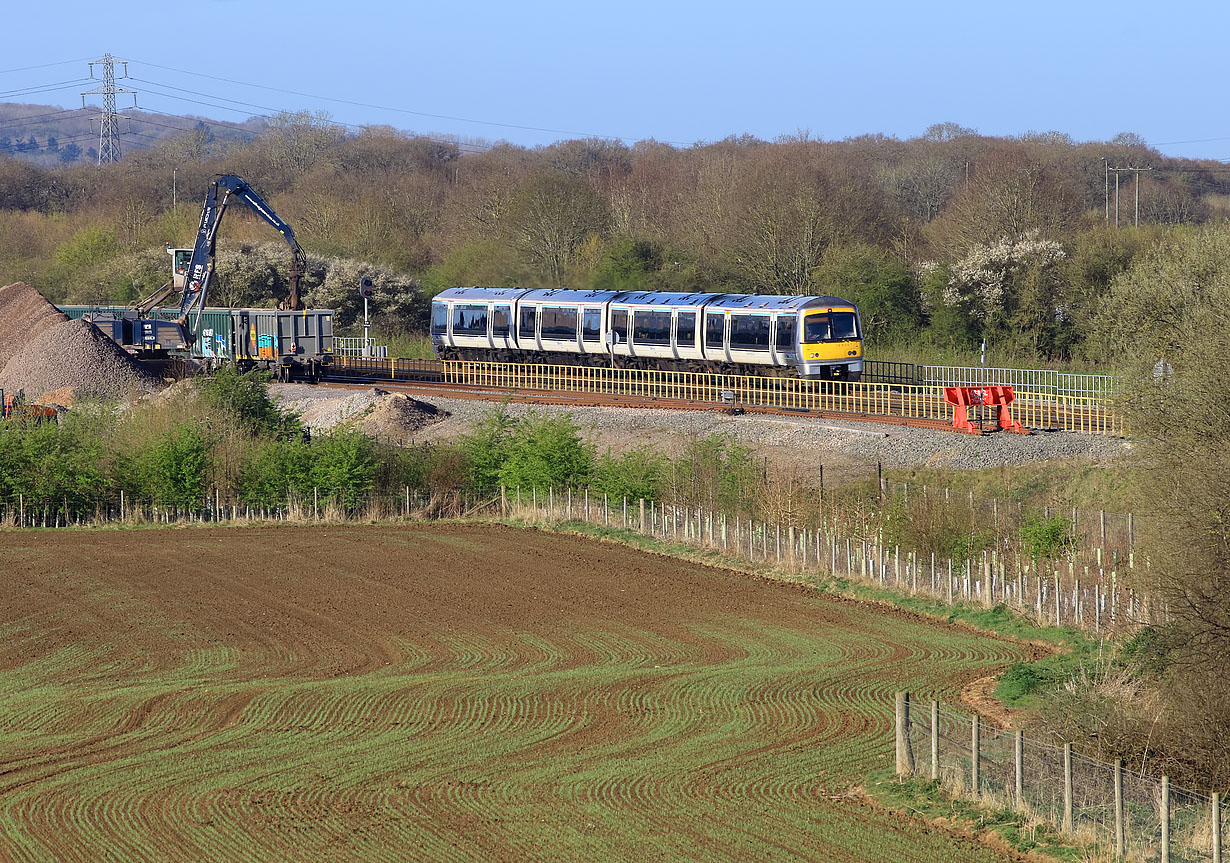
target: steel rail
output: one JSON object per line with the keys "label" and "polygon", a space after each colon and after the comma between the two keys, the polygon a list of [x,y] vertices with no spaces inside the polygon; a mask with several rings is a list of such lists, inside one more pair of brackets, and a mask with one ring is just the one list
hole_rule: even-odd
{"label": "steel rail", "polygon": [[[350,383],[430,384],[436,393],[453,392],[468,397],[506,398],[556,404],[722,409],[858,420],[919,427],[951,429],[952,407],[945,402],[943,386],[819,381],[800,379],[593,367],[337,357],[327,380]],[[1123,424],[1108,400],[1021,391],[1011,408],[1014,419],[1031,429],[1057,429],[1085,433],[1123,435]]]}

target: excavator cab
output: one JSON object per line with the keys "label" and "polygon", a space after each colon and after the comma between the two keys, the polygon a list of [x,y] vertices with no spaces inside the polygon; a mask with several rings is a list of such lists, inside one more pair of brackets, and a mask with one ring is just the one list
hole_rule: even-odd
{"label": "excavator cab", "polygon": [[186,283],[186,274],[192,259],[194,249],[173,248],[168,244],[166,248],[167,253],[172,256],[173,264],[172,281],[175,288],[182,290]]}

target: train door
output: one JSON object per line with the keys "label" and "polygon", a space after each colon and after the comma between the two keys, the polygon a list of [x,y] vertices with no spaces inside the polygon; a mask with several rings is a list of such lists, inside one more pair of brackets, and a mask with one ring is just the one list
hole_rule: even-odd
{"label": "train door", "polygon": [[528,304],[520,304],[518,314],[517,340],[519,348],[524,351],[536,351],[540,349],[537,336],[537,325],[538,313],[536,305]]}
{"label": "train door", "polygon": [[604,352],[602,326],[602,307],[586,307],[582,309],[581,348],[584,353],[600,353]]}
{"label": "train door", "polygon": [[796,344],[797,340],[796,315],[792,314],[780,314],[774,316],[774,329],[772,341],[775,365],[790,365],[794,363],[798,353]]}
{"label": "train door", "polygon": [[494,348],[498,350],[507,350],[514,346],[511,331],[511,305],[498,303],[493,306],[491,314],[491,336]]}
{"label": "train door", "polygon": [[724,362],[729,360],[726,344],[726,331],[728,315],[721,311],[708,311],[705,317],[704,348],[705,359],[713,361]]}

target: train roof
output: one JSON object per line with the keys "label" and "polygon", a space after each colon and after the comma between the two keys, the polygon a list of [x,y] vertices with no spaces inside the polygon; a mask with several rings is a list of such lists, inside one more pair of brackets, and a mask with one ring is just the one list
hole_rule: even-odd
{"label": "train roof", "polygon": [[764,294],[721,294],[706,306],[711,309],[789,311],[815,308],[850,307],[855,306],[850,301],[830,296],[803,296]]}
{"label": "train roof", "polygon": [[854,307],[850,301],[830,296],[801,296],[762,294],[685,293],[638,291],[587,291],[567,289],[546,289],[454,287],[437,294],[437,299],[470,300],[518,300],[522,302],[543,303],[553,302],[580,305],[588,303],[612,303],[623,306],[705,307],[714,309],[784,311],[794,311],[811,308]]}
{"label": "train roof", "polygon": [[527,289],[516,287],[494,288],[471,286],[473,287],[457,287],[449,288],[436,295],[435,299],[506,300],[511,301],[531,291]]}

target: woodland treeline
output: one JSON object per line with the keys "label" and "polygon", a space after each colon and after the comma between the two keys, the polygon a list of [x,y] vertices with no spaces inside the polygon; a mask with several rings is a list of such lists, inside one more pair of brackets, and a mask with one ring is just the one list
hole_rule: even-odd
{"label": "woodland treeline", "polygon": [[[315,305],[337,308],[342,325],[360,308],[353,287],[360,272],[376,278],[378,322],[385,333],[422,328],[427,299],[438,290],[458,284],[835,294],[859,303],[869,339],[880,348],[911,345],[930,352],[970,349],[986,337],[998,361],[1106,361],[1118,342],[1098,317],[1116,278],[1173,233],[1225,219],[1230,178],[1217,164],[1168,159],[1129,133],[1103,143],[1077,143],[1059,132],[995,139],[952,124],[940,124],[911,140],[872,136],[825,142],[801,135],[769,142],[743,136],[685,148],[647,141],[628,146],[606,140],[572,140],[541,148],[445,143],[376,126],[352,133],[322,117],[304,113],[275,116],[252,141],[224,141],[205,124],[111,165],[72,164],[43,169],[16,156],[0,156],[0,282],[27,280],[56,301],[126,302],[166,281],[165,243],[185,246],[193,235],[206,184],[217,173],[237,173],[255,186],[293,227],[313,259],[308,298]],[[285,296],[286,252],[268,226],[235,211],[222,229],[216,304],[267,305]],[[1129,174],[1120,183],[1120,228],[1107,223],[1106,165],[1154,167],[1139,177],[1139,228],[1131,228],[1136,188]]]}

